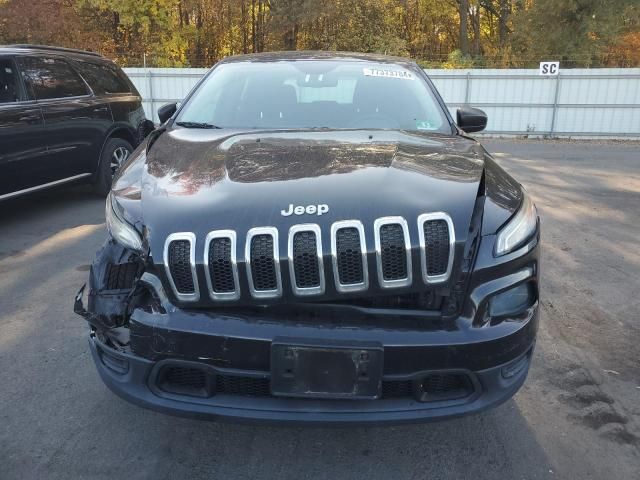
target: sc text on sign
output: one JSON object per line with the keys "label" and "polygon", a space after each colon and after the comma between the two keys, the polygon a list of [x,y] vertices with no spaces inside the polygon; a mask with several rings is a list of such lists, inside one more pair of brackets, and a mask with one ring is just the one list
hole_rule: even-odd
{"label": "sc text on sign", "polygon": [[558,75],[559,71],[559,61],[543,61],[545,62],[540,62],[539,67],[539,74],[546,76],[554,76]]}

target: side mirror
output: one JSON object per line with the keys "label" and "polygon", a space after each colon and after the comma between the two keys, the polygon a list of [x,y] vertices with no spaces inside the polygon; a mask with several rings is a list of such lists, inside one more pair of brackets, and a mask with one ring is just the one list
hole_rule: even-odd
{"label": "side mirror", "polygon": [[160,107],[157,111],[159,119],[161,124],[163,124],[172,117],[172,115],[176,112],[177,108],[177,103],[170,103]]}
{"label": "side mirror", "polygon": [[467,133],[478,132],[484,130],[487,124],[487,115],[483,110],[471,107],[462,107],[457,110],[456,114],[458,127]]}

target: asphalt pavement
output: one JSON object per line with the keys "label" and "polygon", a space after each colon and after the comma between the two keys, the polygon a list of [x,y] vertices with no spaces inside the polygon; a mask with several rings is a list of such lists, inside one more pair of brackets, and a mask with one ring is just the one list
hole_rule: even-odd
{"label": "asphalt pavement", "polygon": [[352,428],[306,428],[253,426],[188,420],[151,412],[129,404],[112,394],[99,380],[88,349],[86,323],[72,312],[73,295],[86,279],[92,257],[105,238],[104,202],[84,187],[62,189],[0,203],[0,479],[228,479],[347,478],[388,479],[640,479],[640,143],[487,140],[484,145],[532,194],[541,215],[543,231],[541,325],[532,369],[525,387],[511,400],[490,412],[449,421],[402,427]]}

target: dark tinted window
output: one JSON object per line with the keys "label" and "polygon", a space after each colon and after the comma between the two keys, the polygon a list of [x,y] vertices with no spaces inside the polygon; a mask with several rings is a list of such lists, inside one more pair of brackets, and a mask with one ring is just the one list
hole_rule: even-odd
{"label": "dark tinted window", "polygon": [[131,89],[123,74],[116,66],[108,64],[83,62],[78,65],[81,73],[96,94],[126,93],[130,93]]}
{"label": "dark tinted window", "polygon": [[0,104],[5,103],[11,103],[19,100],[19,96],[18,79],[12,61],[5,59],[0,59]]}
{"label": "dark tinted window", "polygon": [[22,74],[25,80],[38,100],[79,96],[88,94],[86,86],[81,78],[71,67],[66,61],[57,58],[37,57],[21,57]]}

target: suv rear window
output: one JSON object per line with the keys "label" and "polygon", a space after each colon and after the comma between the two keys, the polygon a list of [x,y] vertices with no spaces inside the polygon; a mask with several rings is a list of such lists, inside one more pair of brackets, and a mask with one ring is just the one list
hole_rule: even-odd
{"label": "suv rear window", "polygon": [[123,74],[116,66],[107,64],[101,64],[89,62],[83,62],[78,65],[81,73],[96,94],[130,93],[131,89]]}
{"label": "suv rear window", "polygon": [[36,99],[40,100],[71,97],[87,95],[89,93],[85,84],[82,79],[71,67],[67,62],[59,58],[37,57],[22,57],[20,61],[22,68],[22,74],[27,84],[31,89]]}

